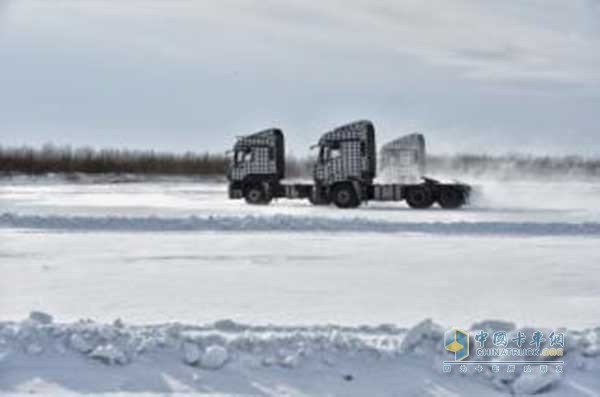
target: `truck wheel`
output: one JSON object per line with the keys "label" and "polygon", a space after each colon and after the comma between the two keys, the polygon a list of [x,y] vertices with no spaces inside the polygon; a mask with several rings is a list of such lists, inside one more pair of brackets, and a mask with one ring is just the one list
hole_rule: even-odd
{"label": "truck wheel", "polygon": [[324,194],[315,195],[312,191],[308,198],[309,202],[313,205],[318,206],[326,206],[331,204],[331,202],[329,198]]}
{"label": "truck wheel", "polygon": [[455,209],[461,207],[465,202],[465,200],[463,192],[453,187],[443,187],[440,191],[439,195],[438,202],[441,207],[445,209]]}
{"label": "truck wheel", "polygon": [[255,205],[265,205],[269,204],[272,198],[267,194],[262,186],[258,185],[248,187],[245,191],[244,196],[245,200],[248,204]]}
{"label": "truck wheel", "polygon": [[435,201],[432,190],[427,186],[423,185],[409,188],[407,192],[406,200],[408,205],[412,208],[421,209],[425,209],[431,207]]}
{"label": "truck wheel", "polygon": [[331,194],[331,198],[334,204],[339,208],[355,208],[360,205],[360,201],[354,189],[351,185],[344,184],[336,187],[332,190]]}

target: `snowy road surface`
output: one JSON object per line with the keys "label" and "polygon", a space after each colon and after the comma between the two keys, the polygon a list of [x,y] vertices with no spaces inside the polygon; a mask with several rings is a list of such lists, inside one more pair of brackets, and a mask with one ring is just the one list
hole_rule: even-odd
{"label": "snowy road surface", "polygon": [[167,233],[49,233],[0,230],[2,288],[0,294],[4,319],[22,319],[33,309],[45,310],[66,321],[87,317],[109,322],[119,317],[137,323],[175,321],[202,323],[227,318],[249,323],[302,324],[377,324],[389,322],[409,326],[429,317],[449,326],[467,326],[477,320],[491,318],[510,319],[522,325],[590,327],[596,325],[600,315],[600,252],[597,239],[586,237],[491,237],[379,234],[358,234],[237,232]]}
{"label": "snowy road surface", "polygon": [[[224,184],[195,181],[85,184],[57,181],[2,180],[0,194],[0,321],[21,321],[34,309],[53,313],[57,322],[73,322],[86,317],[107,324],[117,318],[140,325],[174,322],[206,325],[225,318],[248,324],[309,325],[337,324],[353,327],[391,323],[399,327],[411,327],[428,317],[445,327],[469,328],[474,322],[490,319],[510,320],[519,326],[564,327],[582,330],[600,325],[600,184],[587,182],[549,183],[515,182],[479,182],[482,193],[468,209],[412,211],[400,203],[373,203],[356,210],[341,211],[331,207],[311,207],[307,202],[281,200],[267,207],[250,207],[239,201],[226,201]],[[164,365],[177,372],[174,387],[149,385],[145,391],[195,391],[235,394],[276,395],[359,395],[377,382],[389,387],[376,390],[400,390],[392,373],[409,371],[410,363],[402,359],[365,364],[359,354],[351,369],[365,382],[339,382],[339,365],[332,371],[321,369],[322,357],[305,367],[278,369],[256,373],[242,360],[208,377],[211,381],[194,381],[188,390],[179,383],[192,372],[180,366],[181,358]],[[48,349],[38,354],[16,353],[5,331],[0,341],[0,393],[53,390],[87,392],[144,391],[143,380],[120,384],[111,373],[114,369],[101,367],[104,384],[74,385],[65,378],[68,368],[82,366],[78,357],[63,360],[66,369],[36,380],[33,375],[58,362]],[[423,375],[414,388],[402,389],[410,395],[459,395],[482,390],[478,380],[448,380],[433,370],[430,357],[411,369]],[[600,391],[590,379],[598,375],[595,359],[581,367],[586,370],[547,390],[556,395],[594,395]],[[223,388],[221,383],[249,376],[264,387]],[[145,355],[128,366],[128,371],[143,371]],[[322,389],[308,387],[316,374],[323,374]],[[280,379],[283,390],[273,389]],[[492,393],[515,392],[501,388]],[[11,370],[3,378],[2,368]],[[87,369],[92,374],[97,362]],[[352,383],[353,394],[345,388]]]}

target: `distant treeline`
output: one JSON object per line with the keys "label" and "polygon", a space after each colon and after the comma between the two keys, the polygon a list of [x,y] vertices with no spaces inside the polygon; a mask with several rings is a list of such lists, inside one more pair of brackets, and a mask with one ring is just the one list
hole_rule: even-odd
{"label": "distant treeline", "polygon": [[574,155],[566,156],[543,156],[520,154],[494,155],[456,154],[450,155],[429,155],[427,159],[427,172],[433,176],[439,174],[459,178],[463,176],[486,177],[493,177],[497,179],[570,178],[576,178],[595,179],[600,178],[600,158],[588,158]]}
{"label": "distant treeline", "polygon": [[182,154],[175,154],[151,151],[143,151],[112,149],[105,149],[97,150],[85,147],[73,149],[67,146],[58,147],[48,144],[39,149],[27,147],[11,148],[0,147],[0,173],[19,173],[33,175],[52,173],[88,173],[92,174],[109,173],[154,174],[189,175],[210,175],[223,174],[226,168],[227,160],[225,156],[206,153],[199,154],[190,152]]}
{"label": "distant treeline", "polygon": [[[191,175],[206,176],[225,176],[229,161],[225,154],[196,153],[190,152],[179,154],[161,152],[112,149],[72,148],[68,146],[58,146],[47,144],[40,148],[22,147],[12,148],[0,147],[0,174],[16,174],[39,175],[51,173],[120,174]],[[589,178],[600,179],[600,158],[588,158],[577,156],[539,156],[518,154],[502,155],[483,155],[465,154],[437,155],[433,154],[427,157],[427,174],[433,177],[440,176],[459,178],[467,177],[520,178]],[[286,176],[310,178],[314,159],[287,157]]]}

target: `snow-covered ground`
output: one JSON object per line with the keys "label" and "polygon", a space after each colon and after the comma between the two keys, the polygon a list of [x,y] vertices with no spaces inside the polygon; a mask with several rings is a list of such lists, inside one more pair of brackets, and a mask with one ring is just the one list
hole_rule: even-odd
{"label": "snow-covered ground", "polygon": [[[310,206],[307,202],[280,200],[267,207],[250,207],[240,201],[227,201],[224,183],[197,180],[72,183],[59,179],[0,179],[0,329],[0,393],[39,393],[200,392],[210,395],[386,395],[491,395],[543,390],[551,395],[600,395],[597,327],[600,323],[600,182],[477,182],[480,191],[470,207],[457,211],[411,210],[401,203],[372,203],[354,211]],[[451,375],[441,373],[445,353],[440,332],[451,327],[469,329],[474,323],[499,318],[523,327],[570,328],[565,373],[556,379],[531,375],[500,381],[493,374]],[[56,325],[27,319],[33,309],[53,314]],[[420,323],[411,334],[430,335],[414,344],[409,329]],[[202,361],[220,358],[224,362],[215,369]],[[421,322],[431,317],[437,325]],[[97,322],[77,322],[89,318]]]}

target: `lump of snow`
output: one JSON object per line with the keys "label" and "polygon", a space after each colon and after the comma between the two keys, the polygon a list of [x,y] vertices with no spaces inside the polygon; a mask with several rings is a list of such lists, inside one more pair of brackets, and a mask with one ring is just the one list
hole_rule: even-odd
{"label": "lump of snow", "polygon": [[276,364],[277,363],[277,359],[275,357],[271,356],[266,356],[268,357],[264,357],[261,361],[262,366],[266,367],[270,367]]}
{"label": "lump of snow", "polygon": [[200,364],[203,368],[216,370],[222,368],[226,363],[229,359],[229,354],[227,350],[223,347],[218,345],[210,345],[206,350],[202,356]]}
{"label": "lump of snow", "polygon": [[588,330],[582,337],[578,342],[580,353],[585,357],[591,358],[595,357],[600,356],[600,342],[598,334],[598,330]]}
{"label": "lump of snow", "polygon": [[31,343],[33,344],[29,344],[26,348],[26,353],[29,355],[40,355],[44,350],[43,346],[37,343]]}
{"label": "lump of snow", "polygon": [[113,327],[107,326],[102,326],[98,328],[97,329],[98,336],[106,341],[114,340],[118,335],[118,330]]}
{"label": "lump of snow", "polygon": [[195,365],[199,361],[201,357],[201,353],[198,345],[194,343],[187,342],[183,344],[183,359],[186,364],[191,365]]}
{"label": "lump of snow", "polygon": [[135,339],[134,343],[136,354],[140,354],[149,350],[157,346],[159,340],[147,337],[140,337]]}
{"label": "lump of snow", "polygon": [[225,319],[223,320],[219,320],[214,323],[214,327],[218,330],[223,331],[227,331],[231,332],[240,331],[243,327],[239,324],[230,319]]}
{"label": "lump of snow", "polygon": [[94,346],[80,335],[75,333],[74,333],[70,336],[69,341],[69,345],[78,352],[86,354],[91,352],[94,348]]}
{"label": "lump of snow", "polygon": [[588,345],[581,349],[581,354],[585,357],[592,358],[600,356],[600,346],[598,345]]}
{"label": "lump of snow", "polygon": [[300,363],[300,354],[296,353],[294,354],[288,355],[283,358],[279,363],[282,367],[291,369],[296,368],[297,368]]}
{"label": "lump of snow", "polygon": [[40,324],[49,324],[53,322],[53,317],[50,315],[46,313],[38,311],[32,311],[31,313],[30,311],[29,319]]}
{"label": "lump of snow", "polygon": [[96,359],[108,365],[112,365],[117,364],[122,365],[127,364],[127,358],[124,352],[118,348],[111,344],[99,346],[90,353],[89,357]]}
{"label": "lump of snow", "polygon": [[553,372],[549,372],[545,374],[540,373],[524,374],[517,378],[512,385],[514,394],[519,395],[533,395],[545,392],[550,390],[558,384],[560,377],[559,375]]}
{"label": "lump of snow", "polygon": [[442,340],[444,331],[442,327],[433,323],[432,319],[427,319],[418,324],[408,331],[401,344],[401,350],[405,352],[413,352],[422,353],[423,349],[432,350],[441,350],[443,347],[440,341]]}

